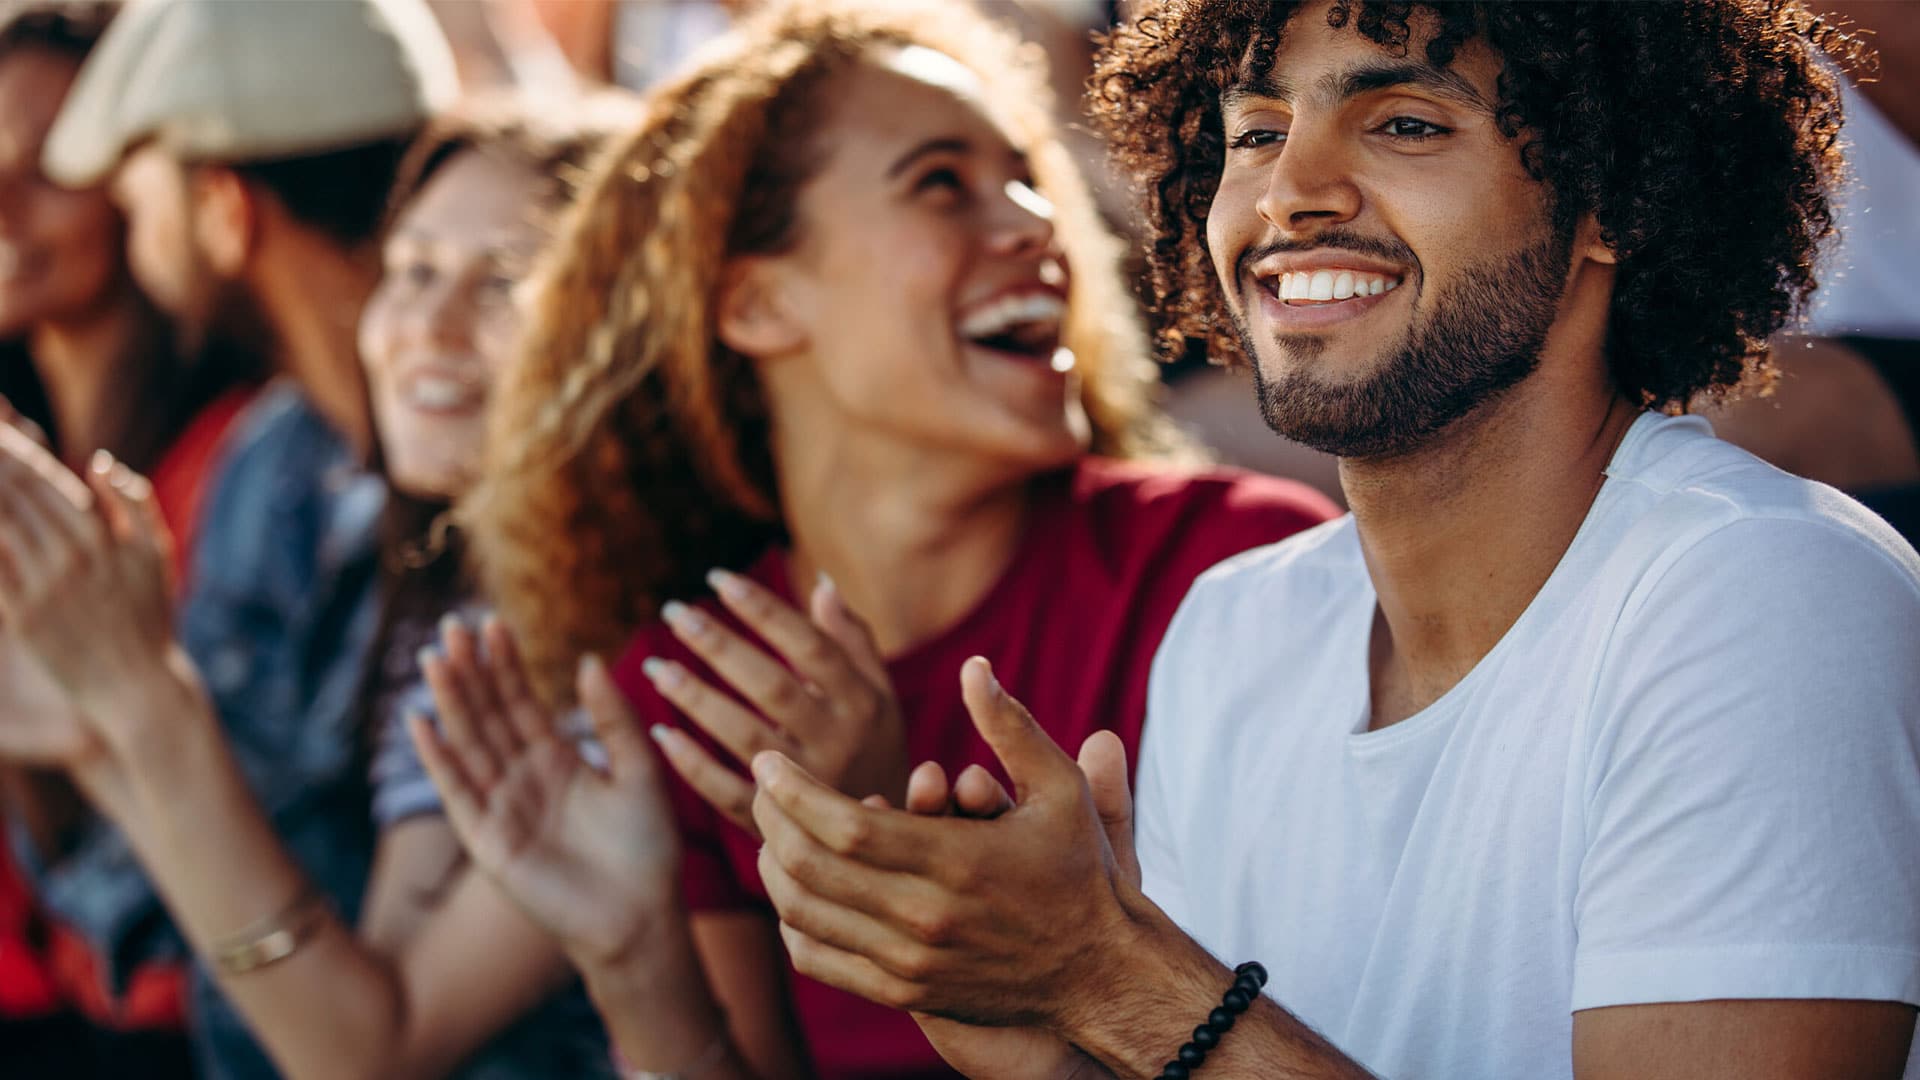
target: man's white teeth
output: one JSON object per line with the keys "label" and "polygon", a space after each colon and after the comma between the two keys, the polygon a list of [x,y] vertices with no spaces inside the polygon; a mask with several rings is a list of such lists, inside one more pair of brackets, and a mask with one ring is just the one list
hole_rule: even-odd
{"label": "man's white teeth", "polygon": [[1399,280],[1391,277],[1344,270],[1320,270],[1289,272],[1281,274],[1277,288],[1277,295],[1282,301],[1300,300],[1323,301],[1347,299],[1381,294],[1397,287]]}
{"label": "man's white teeth", "polygon": [[1052,293],[1035,292],[1009,296],[988,303],[968,313],[961,322],[959,329],[962,336],[975,339],[1004,334],[1019,326],[1034,324],[1059,324],[1066,314],[1066,301]]}

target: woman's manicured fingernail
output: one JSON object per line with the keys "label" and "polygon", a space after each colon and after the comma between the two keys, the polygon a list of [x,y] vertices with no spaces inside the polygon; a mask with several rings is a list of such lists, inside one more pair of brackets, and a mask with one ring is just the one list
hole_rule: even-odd
{"label": "woman's manicured fingernail", "polygon": [[676,688],[684,679],[684,673],[680,667],[658,657],[648,657],[642,663],[642,672],[655,686],[664,689]]}
{"label": "woman's manicured fingernail", "polygon": [[662,608],[662,617],[673,628],[687,634],[699,634],[705,632],[708,625],[705,616],[693,608],[678,601],[670,601]]}
{"label": "woman's manicured fingernail", "polygon": [[830,575],[824,570],[817,571],[816,588],[824,587],[838,593],[837,585]]}
{"label": "woman's manicured fingernail", "polygon": [[464,630],[464,625],[460,618],[454,613],[447,613],[441,618],[438,624],[439,633],[443,639],[452,633]]}
{"label": "woman's manicured fingernail", "polygon": [[423,669],[431,662],[438,660],[439,656],[439,651],[435,646],[429,645],[419,649],[416,655],[417,665]]}
{"label": "woman's manicured fingernail", "polygon": [[715,568],[709,571],[706,577],[707,584],[718,594],[726,599],[737,602],[746,600],[750,594],[750,588],[740,576],[719,568]]}
{"label": "woman's manicured fingernail", "polygon": [[669,748],[676,733],[665,724],[656,723],[649,728],[649,735],[655,742],[664,748]]}

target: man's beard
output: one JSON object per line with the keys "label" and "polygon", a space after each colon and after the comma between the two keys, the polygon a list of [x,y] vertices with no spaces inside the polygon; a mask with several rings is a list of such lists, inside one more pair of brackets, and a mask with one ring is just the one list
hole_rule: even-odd
{"label": "man's beard", "polygon": [[[1432,313],[1411,328],[1407,342],[1375,371],[1355,383],[1331,383],[1297,371],[1269,380],[1258,361],[1254,342],[1244,319],[1236,319],[1246,355],[1250,356],[1261,413],[1273,431],[1315,449],[1344,458],[1397,457],[1421,448],[1435,435],[1521,382],[1535,370],[1548,332],[1556,316],[1571,256],[1571,231],[1555,230],[1554,234],[1495,265],[1469,267],[1459,275],[1459,284],[1435,294]],[[1311,334],[1281,334],[1274,344],[1301,361],[1310,361],[1326,348],[1325,338]]]}
{"label": "man's beard", "polygon": [[205,357],[216,353],[253,357],[262,368],[273,363],[278,359],[279,338],[261,303],[243,282],[220,279],[206,303],[204,316],[197,318],[175,318],[174,325],[176,351],[183,357]]}

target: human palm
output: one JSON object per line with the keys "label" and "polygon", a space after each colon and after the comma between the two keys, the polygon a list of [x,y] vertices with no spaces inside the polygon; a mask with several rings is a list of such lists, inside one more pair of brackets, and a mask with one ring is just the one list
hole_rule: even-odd
{"label": "human palm", "polygon": [[579,962],[602,961],[619,954],[646,934],[654,917],[678,893],[679,837],[652,751],[640,737],[633,716],[597,661],[583,666],[580,690],[605,767],[586,759],[596,748],[563,735],[553,714],[532,699],[510,635],[496,624],[489,624],[484,655],[463,627],[449,626],[441,655],[422,666],[439,708],[439,729],[421,716],[410,721],[417,748],[445,803],[450,821],[476,866]]}

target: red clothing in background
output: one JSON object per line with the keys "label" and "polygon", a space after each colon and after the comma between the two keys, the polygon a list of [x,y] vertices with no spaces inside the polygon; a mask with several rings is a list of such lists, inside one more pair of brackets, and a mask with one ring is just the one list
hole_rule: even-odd
{"label": "red clothing in background", "polygon": [[[56,923],[39,909],[13,861],[10,846],[0,842],[0,1019],[37,1017],[73,1010],[103,1028],[131,1030],[184,1028],[186,964],[156,962],[137,967],[117,994],[105,979],[100,961],[86,940]],[[201,503],[229,430],[255,393],[251,387],[233,389],[205,406],[186,426],[151,471],[156,503],[174,538],[175,582],[183,587],[196,535]]]}
{"label": "red clothing in background", "polygon": [[[1071,754],[1089,734],[1106,727],[1120,734],[1132,762],[1143,722],[1149,664],[1178,605],[1199,573],[1233,554],[1287,537],[1336,514],[1326,498],[1293,482],[1225,470],[1195,474],[1089,457],[1073,469],[1043,479],[1019,552],[1011,565],[976,608],[947,631],[888,662],[888,669],[906,721],[909,764],[937,760],[952,777],[968,764],[980,763],[1006,779],[967,715],[959,693],[958,668],[975,654],[990,658],[1000,681]],[[788,970],[791,998],[819,1075],[830,1080],[870,1080],[953,1076],[909,1018]],[[725,820],[676,779],[674,797],[685,841],[684,887],[692,910],[771,910],[756,868],[759,842]],[[636,634],[613,674],[646,726],[661,721],[691,728],[646,682],[639,664],[653,654],[677,660],[706,677],[709,671],[658,624]],[[792,602],[796,596],[787,576],[784,550],[763,556],[748,575]]]}

